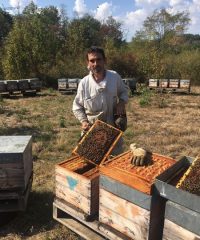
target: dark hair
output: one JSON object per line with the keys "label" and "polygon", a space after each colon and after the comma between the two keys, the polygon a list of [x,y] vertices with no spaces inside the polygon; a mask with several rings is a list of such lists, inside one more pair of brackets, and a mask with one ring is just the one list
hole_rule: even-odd
{"label": "dark hair", "polygon": [[98,53],[102,55],[104,60],[105,60],[106,56],[105,58],[105,53],[103,49],[103,48],[95,46],[93,46],[89,48],[86,55],[87,61],[88,59],[88,54],[93,53]]}

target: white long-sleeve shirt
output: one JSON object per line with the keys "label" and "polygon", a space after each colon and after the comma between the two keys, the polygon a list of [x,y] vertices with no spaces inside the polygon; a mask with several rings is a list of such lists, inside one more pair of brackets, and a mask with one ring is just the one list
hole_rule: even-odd
{"label": "white long-sleeve shirt", "polygon": [[119,100],[123,100],[126,104],[128,100],[128,88],[123,82],[119,74],[114,71],[106,70],[106,74],[104,79],[99,83],[95,81],[91,73],[85,77],[81,80],[78,87],[77,94],[74,100],[72,109],[75,116],[80,122],[87,120],[92,123],[97,119],[101,120],[109,124],[114,125],[113,114],[117,104]]}

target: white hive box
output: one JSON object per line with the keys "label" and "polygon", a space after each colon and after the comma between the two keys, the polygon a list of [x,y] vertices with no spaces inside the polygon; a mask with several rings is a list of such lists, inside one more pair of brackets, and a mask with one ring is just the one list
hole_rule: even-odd
{"label": "white hive box", "polygon": [[33,164],[32,161],[32,136],[0,136],[0,191],[9,190],[9,191],[16,190],[24,191],[26,188],[32,175]]}

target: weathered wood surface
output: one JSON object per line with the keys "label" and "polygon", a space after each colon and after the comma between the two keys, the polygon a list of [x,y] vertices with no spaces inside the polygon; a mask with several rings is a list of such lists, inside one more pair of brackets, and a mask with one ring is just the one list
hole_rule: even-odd
{"label": "weathered wood surface", "polygon": [[105,190],[100,188],[100,196],[99,217],[99,221],[116,229],[132,239],[137,239],[139,240],[143,239],[147,239],[149,223],[150,212],[132,203],[113,194]]}
{"label": "weathered wood surface", "polygon": [[151,200],[152,199],[151,195],[148,195],[133,188],[121,182],[116,179],[106,176],[101,173],[100,176],[100,188],[101,188],[109,192],[110,192],[119,197],[135,204],[147,210],[150,210]]}
{"label": "weathered wood surface", "polygon": [[174,223],[173,222],[166,219],[165,220],[163,235],[163,240],[200,240],[200,236],[195,234],[184,228]]}
{"label": "weathered wood surface", "polygon": [[[89,215],[94,215],[98,212],[99,204],[99,176],[95,165],[94,167],[94,171],[90,170],[88,172],[90,172],[89,177],[83,175],[87,173],[86,170],[83,174],[79,174],[71,170],[72,169],[67,169],[67,164],[64,164],[70,161],[68,160],[58,164],[55,168],[55,191],[56,197],[64,200],[77,207],[84,212]],[[77,158],[76,157],[71,159],[74,161],[74,166],[76,166],[76,162]],[[78,164],[75,170],[78,170],[79,166]]]}
{"label": "weathered wood surface", "polygon": [[131,240],[131,239],[119,232],[109,227],[105,226],[98,221],[96,215],[96,219],[89,221],[87,221],[83,220],[79,213],[75,212],[72,212],[69,208],[71,207],[66,207],[66,204],[62,205],[60,200],[56,199],[55,200],[53,204],[53,218],[67,227],[78,234],[78,235],[87,240],[102,240],[106,239],[113,240]]}
{"label": "weathered wood surface", "polygon": [[29,194],[31,190],[32,184],[32,179],[33,181],[32,175],[29,180],[28,184],[24,192],[18,191],[13,192],[11,191],[0,191],[0,213],[3,212],[10,212],[25,211],[27,206]]}
{"label": "weathered wood surface", "polygon": [[165,219],[167,219],[171,221],[185,229],[186,229],[191,232],[200,236],[200,213],[195,210],[196,209],[192,210],[181,205],[170,201],[167,201],[165,211]]}
{"label": "weathered wood surface", "polygon": [[56,188],[55,191],[56,197],[57,197],[66,201],[72,204],[82,210],[89,215],[91,214],[90,205],[91,207],[91,201],[90,194],[87,195],[89,196],[83,196],[81,192],[76,192],[59,184],[56,184]]}
{"label": "weathered wood surface", "polygon": [[32,172],[33,165],[32,160],[32,136],[0,136],[0,190],[11,190],[17,188],[22,189],[20,190],[25,190]]}

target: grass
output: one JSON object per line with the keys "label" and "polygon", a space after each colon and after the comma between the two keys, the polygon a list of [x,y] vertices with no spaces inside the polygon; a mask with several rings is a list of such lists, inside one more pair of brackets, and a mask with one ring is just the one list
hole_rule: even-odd
{"label": "grass", "polygon": [[[76,145],[80,135],[80,125],[73,115],[71,108],[74,95],[62,95],[52,89],[48,89],[34,97],[26,97],[18,96],[1,100],[0,123],[0,135],[33,135],[33,154],[34,176],[32,188],[29,198],[27,212],[16,215],[9,224],[0,227],[0,238],[5,240],[30,239],[70,239],[74,240],[81,239],[68,229],[52,219],[52,204],[54,196],[54,168],[55,164],[67,159]],[[154,152],[173,157],[177,159],[182,155],[186,155],[194,157],[199,154],[200,138],[199,118],[200,114],[200,88],[194,87],[191,95],[183,94],[177,94],[143,93],[132,96],[127,106],[128,128],[124,134],[125,146],[125,150],[129,149],[129,144],[135,142],[144,147]],[[144,99],[145,104],[141,103],[141,99]]]}

